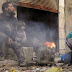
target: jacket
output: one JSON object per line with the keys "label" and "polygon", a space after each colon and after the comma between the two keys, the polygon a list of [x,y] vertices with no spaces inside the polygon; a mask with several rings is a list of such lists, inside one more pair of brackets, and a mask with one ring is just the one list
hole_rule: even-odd
{"label": "jacket", "polygon": [[67,35],[66,39],[66,43],[71,50],[72,50],[72,46],[69,42],[68,39],[72,38],[72,32],[71,32]]}
{"label": "jacket", "polygon": [[7,16],[6,14],[2,13],[0,15],[0,32],[4,33],[7,37],[11,37],[12,39],[12,35],[13,31],[17,30],[16,29],[16,26],[18,22],[18,21],[15,17]]}

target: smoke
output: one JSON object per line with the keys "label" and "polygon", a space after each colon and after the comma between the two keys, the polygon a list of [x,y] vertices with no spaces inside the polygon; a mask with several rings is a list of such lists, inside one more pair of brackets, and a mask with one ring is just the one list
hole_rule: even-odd
{"label": "smoke", "polygon": [[36,43],[40,43],[42,41],[46,40],[46,33],[44,29],[45,29],[45,27],[43,23],[39,22],[39,23],[34,22],[30,22],[28,23],[32,25],[27,26],[27,28],[29,32],[28,31],[29,37],[32,41],[32,42],[36,44]]}
{"label": "smoke", "polygon": [[27,39],[28,37],[28,42],[33,44],[34,46],[38,46],[39,44],[43,44],[47,41],[51,42],[55,42],[55,41],[57,38],[57,33],[55,29],[53,28],[49,28],[48,26],[46,27],[47,26],[43,23],[41,22],[37,22],[32,21],[28,22],[28,25],[26,27]]}
{"label": "smoke", "polygon": [[30,46],[34,45],[32,46],[38,46],[39,44],[43,44],[47,41],[51,42],[55,42],[56,45],[58,45],[58,39],[59,41],[58,36],[58,15],[53,13],[40,10],[30,9],[32,8],[28,9],[30,8],[26,8],[18,7],[18,19],[23,20],[26,24],[25,32],[26,32],[27,36],[27,40],[28,44],[32,45]]}

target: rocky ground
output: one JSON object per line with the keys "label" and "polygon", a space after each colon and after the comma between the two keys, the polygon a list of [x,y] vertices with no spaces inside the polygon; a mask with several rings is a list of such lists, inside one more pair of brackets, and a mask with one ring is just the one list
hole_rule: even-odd
{"label": "rocky ground", "polygon": [[[60,58],[62,57],[59,56],[55,56],[55,62],[53,63],[49,63],[45,65],[43,64],[36,65],[38,64],[32,64],[32,62],[29,66],[25,67],[19,67],[17,61],[16,61],[9,59],[5,59],[4,61],[0,61],[0,72],[72,72],[72,65],[62,63],[58,63],[59,60],[62,60]],[[52,71],[48,71],[51,70],[52,69]]]}
{"label": "rocky ground", "polygon": [[[59,68],[62,70],[58,72],[72,72],[72,65],[70,65],[66,64],[66,65],[63,63],[59,63],[51,64],[47,64],[47,67],[46,65],[42,66],[41,65],[39,66],[35,66],[35,65],[24,67],[20,67],[18,66],[16,61],[7,59],[8,60],[0,61],[0,72],[48,72],[48,69],[49,71],[52,67]],[[58,71],[54,71],[52,72],[56,72]],[[51,71],[50,70],[50,72],[51,72]]]}

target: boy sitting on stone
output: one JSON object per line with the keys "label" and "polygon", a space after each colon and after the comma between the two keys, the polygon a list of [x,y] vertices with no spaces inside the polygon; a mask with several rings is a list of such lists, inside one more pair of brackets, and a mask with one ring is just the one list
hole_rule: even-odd
{"label": "boy sitting on stone", "polygon": [[15,41],[16,42],[22,45],[24,45],[27,39],[25,31],[24,32],[25,27],[25,23],[21,21],[20,21],[18,25],[17,24],[17,29],[13,34],[13,38]]}

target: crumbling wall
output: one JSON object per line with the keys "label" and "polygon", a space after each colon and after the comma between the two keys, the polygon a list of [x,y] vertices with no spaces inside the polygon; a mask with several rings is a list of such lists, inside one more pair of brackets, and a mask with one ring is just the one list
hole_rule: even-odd
{"label": "crumbling wall", "polygon": [[0,0],[0,9],[0,13],[2,13],[2,8],[1,10],[2,6],[2,4],[7,0]]}
{"label": "crumbling wall", "polygon": [[65,24],[64,11],[64,7],[65,9],[64,2],[66,0],[59,0],[59,52],[60,54],[64,54],[65,52],[65,29],[64,26],[65,28]]}

